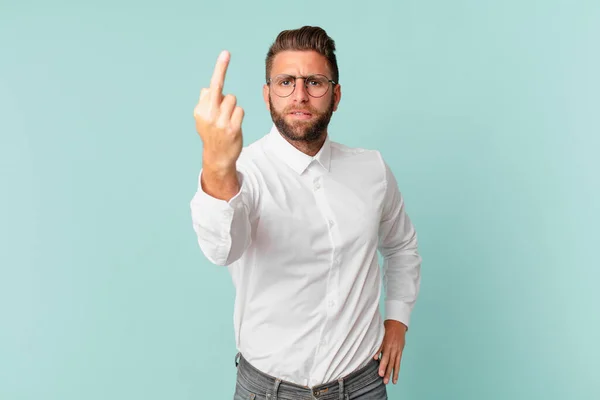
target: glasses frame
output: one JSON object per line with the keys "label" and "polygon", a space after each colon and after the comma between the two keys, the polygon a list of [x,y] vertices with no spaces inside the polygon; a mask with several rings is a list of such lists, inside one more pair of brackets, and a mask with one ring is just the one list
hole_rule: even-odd
{"label": "glasses frame", "polygon": [[[307,82],[308,78],[316,76],[322,76],[326,78],[328,83],[332,83],[334,88],[338,83],[329,78],[325,75],[321,74],[313,74],[306,76],[296,76],[288,74],[279,74],[274,77],[281,76],[286,76],[294,80],[293,88],[289,95],[285,96],[281,96],[273,91],[273,93],[279,97],[284,98],[291,96],[294,93],[298,79],[303,79],[305,88],[308,95],[314,98],[320,98],[324,96],[328,93],[329,89],[329,85],[327,86],[327,90],[320,96],[314,96],[309,93]],[[266,83],[270,88],[273,78],[269,78]]]}

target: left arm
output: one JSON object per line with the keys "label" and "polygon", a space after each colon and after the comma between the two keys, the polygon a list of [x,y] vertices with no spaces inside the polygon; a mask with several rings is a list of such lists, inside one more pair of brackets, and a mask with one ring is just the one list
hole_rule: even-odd
{"label": "left arm", "polygon": [[406,212],[403,198],[400,192],[395,178],[388,165],[384,162],[386,182],[386,189],[381,220],[379,228],[379,250],[384,259],[383,272],[385,299],[385,336],[382,344],[374,359],[378,358],[382,352],[379,374],[387,385],[393,369],[393,384],[397,383],[401,357],[405,342],[405,334],[408,329],[411,314],[419,292],[420,282],[421,257],[418,252],[416,231],[409,217]]}

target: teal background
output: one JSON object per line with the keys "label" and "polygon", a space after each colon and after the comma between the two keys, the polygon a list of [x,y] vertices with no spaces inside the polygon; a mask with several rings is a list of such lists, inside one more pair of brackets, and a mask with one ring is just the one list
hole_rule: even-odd
{"label": "teal background", "polygon": [[261,98],[265,53],[279,31],[308,24],[323,26],[337,43],[343,97],[331,126],[331,138],[347,145],[380,149],[396,175],[418,233],[423,260],[421,295],[413,314],[398,385],[388,385],[390,399],[600,399],[599,188],[600,1],[371,1],[367,2],[199,1],[8,2],[0,0],[0,395],[1,400],[231,399],[235,383],[233,320],[234,291],[227,270],[210,264],[198,249],[188,208],[201,164],[201,142],[194,129],[192,111],[201,88],[208,85],[218,51],[228,49],[233,54],[224,90],[235,94],[247,113],[243,125],[246,145],[266,134],[272,124]]}

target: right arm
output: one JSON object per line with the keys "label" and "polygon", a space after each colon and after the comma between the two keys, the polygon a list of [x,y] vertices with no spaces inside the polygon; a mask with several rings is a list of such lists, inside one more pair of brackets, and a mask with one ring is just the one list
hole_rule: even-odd
{"label": "right arm", "polygon": [[253,205],[256,194],[254,188],[252,176],[239,170],[235,172],[235,185],[239,185],[239,189],[233,196],[222,199],[208,192],[203,183],[205,176],[209,176],[204,168],[200,173],[197,190],[190,204],[193,226],[200,247],[205,256],[213,263],[217,265],[226,266],[239,259],[251,243],[252,232],[251,225]]}
{"label": "right arm", "polygon": [[194,110],[197,131],[203,141],[203,157],[197,192],[191,202],[193,226],[198,238],[198,242],[205,256],[212,262],[218,265],[227,265],[240,258],[251,242],[250,213],[252,198],[252,191],[248,182],[244,182],[244,175],[237,169],[236,164],[242,149],[242,134],[241,125],[244,114],[243,109],[236,105],[236,98],[231,95],[223,96],[222,91],[226,71],[230,58],[228,52],[222,52],[217,61],[209,89],[202,89],[199,101]]}

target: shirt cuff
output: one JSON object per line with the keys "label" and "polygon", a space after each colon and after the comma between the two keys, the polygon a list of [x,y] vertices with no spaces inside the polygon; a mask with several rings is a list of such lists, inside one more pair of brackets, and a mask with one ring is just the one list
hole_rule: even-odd
{"label": "shirt cuff", "polygon": [[201,182],[202,174],[203,171],[201,169],[198,179],[198,187],[197,196],[204,206],[208,207],[215,210],[226,211],[230,209],[235,208],[240,204],[241,200],[241,194],[243,190],[244,184],[243,174],[238,171],[237,176],[240,189],[229,201],[218,199],[208,194],[203,190]]}
{"label": "shirt cuff", "polygon": [[401,301],[393,300],[389,300],[385,302],[385,318],[386,320],[390,319],[399,321],[408,327],[409,327],[411,312],[411,307],[407,304]]}

